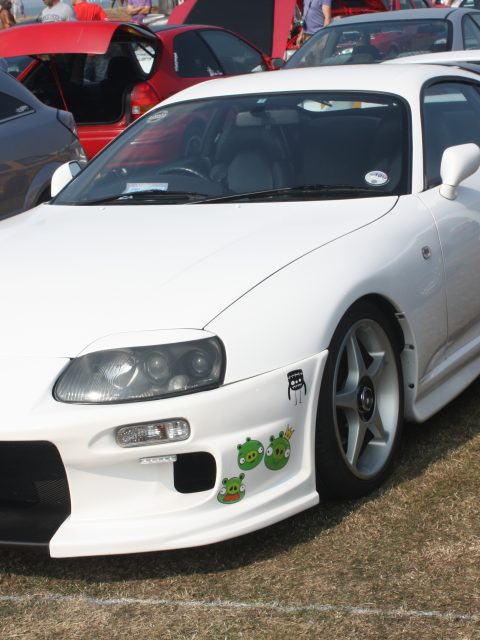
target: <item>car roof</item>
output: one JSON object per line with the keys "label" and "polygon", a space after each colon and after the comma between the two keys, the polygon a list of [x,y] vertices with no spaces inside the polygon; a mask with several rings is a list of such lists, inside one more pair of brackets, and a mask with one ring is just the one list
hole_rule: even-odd
{"label": "car roof", "polygon": [[0,31],[0,56],[9,57],[22,55],[63,54],[85,53],[92,54],[102,54],[106,52],[113,37],[118,33],[123,33],[127,36],[149,38],[155,41],[156,37],[154,33],[148,29],[132,23],[126,23],[111,21],[70,21],[72,22],[41,23],[26,25]]}
{"label": "car roof", "polygon": [[462,62],[470,62],[475,61],[480,62],[480,49],[471,49],[467,50],[460,50],[421,54],[410,56],[404,56],[400,58],[386,60],[381,64],[402,64],[409,63],[434,64]]}
{"label": "car roof", "polygon": [[375,13],[371,13],[348,17],[343,18],[338,21],[334,21],[326,28],[341,27],[344,25],[360,23],[385,22],[396,21],[446,19],[453,13],[459,12],[464,14],[471,13],[480,13],[480,11],[473,9],[461,9],[439,8],[430,7],[432,8],[409,9],[391,12],[390,11]]}
{"label": "car roof", "polygon": [[150,23],[144,25],[150,29],[155,28],[157,32],[178,31],[185,31],[201,29],[209,28],[210,29],[225,30],[224,28],[215,25],[203,24],[174,24],[170,23],[156,24],[151,25]]}
{"label": "car roof", "polygon": [[478,75],[455,68],[446,68],[435,65],[382,65],[376,65],[372,74],[372,65],[354,65],[315,67],[295,69],[282,69],[275,71],[210,80],[184,90],[169,98],[160,105],[164,106],[173,102],[235,95],[316,91],[347,91],[387,93],[406,96],[411,102],[418,100],[419,91],[425,82],[441,77],[458,77],[478,80]]}
{"label": "car roof", "polygon": [[189,31],[204,30],[208,30],[227,31],[233,33],[229,29],[215,25],[203,24],[156,24],[154,23],[145,25],[150,30],[160,36],[165,33],[173,33],[175,34]]}

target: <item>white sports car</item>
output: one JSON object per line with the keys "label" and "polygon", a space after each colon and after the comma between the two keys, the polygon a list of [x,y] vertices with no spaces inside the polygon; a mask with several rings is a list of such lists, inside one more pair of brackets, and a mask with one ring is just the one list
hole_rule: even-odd
{"label": "white sports car", "polygon": [[480,83],[475,73],[424,65],[356,66],[274,72],[207,82],[177,94],[142,117],[72,179],[77,169],[72,163],[59,167],[52,182],[53,201],[0,224],[1,297],[0,338],[0,539],[4,545],[43,545],[56,557],[137,552],[203,545],[256,530],[319,503],[319,496],[356,497],[376,489],[389,473],[404,419],[422,422],[442,407],[480,374]]}

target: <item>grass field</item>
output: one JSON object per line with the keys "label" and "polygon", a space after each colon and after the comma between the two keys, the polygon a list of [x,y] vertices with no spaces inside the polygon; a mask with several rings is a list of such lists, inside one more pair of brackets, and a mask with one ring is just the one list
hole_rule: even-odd
{"label": "grass field", "polygon": [[0,638],[44,639],[85,638],[201,639],[234,638],[325,638],[471,640],[480,639],[480,382],[476,383],[440,414],[423,426],[407,426],[400,457],[392,478],[382,490],[365,500],[339,504],[326,504],[254,534],[208,547],[171,552],[55,561],[29,552],[0,551]]}

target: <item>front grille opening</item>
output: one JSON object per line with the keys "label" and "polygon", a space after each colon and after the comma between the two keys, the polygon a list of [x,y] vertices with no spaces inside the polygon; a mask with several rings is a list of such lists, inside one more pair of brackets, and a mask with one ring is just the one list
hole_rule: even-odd
{"label": "front grille opening", "polygon": [[211,454],[204,452],[198,452],[194,453],[179,454],[174,465],[174,484],[175,488],[178,492],[187,494],[209,490],[215,486],[216,482],[216,464],[215,459]]}
{"label": "front grille opening", "polygon": [[47,545],[62,522],[70,515],[71,509],[69,490],[64,466],[57,449],[52,443],[40,441],[31,442],[0,442],[0,546],[43,546]]}

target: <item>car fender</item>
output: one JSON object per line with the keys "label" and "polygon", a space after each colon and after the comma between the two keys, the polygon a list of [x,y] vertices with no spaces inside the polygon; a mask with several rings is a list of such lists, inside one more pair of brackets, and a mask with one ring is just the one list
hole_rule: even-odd
{"label": "car fender", "polygon": [[[435,363],[435,354],[440,353],[447,336],[445,290],[442,259],[437,231],[430,213],[414,194],[401,197],[397,205],[385,216],[304,256],[269,277],[213,319],[205,328],[219,336],[225,344],[227,363],[225,383],[229,383],[297,362],[327,349],[338,323],[348,309],[360,299],[372,295],[383,298],[400,317],[404,339],[414,357],[407,358],[408,368],[406,383],[416,385]],[[427,245],[430,249],[430,260],[423,258],[421,249]]]}

